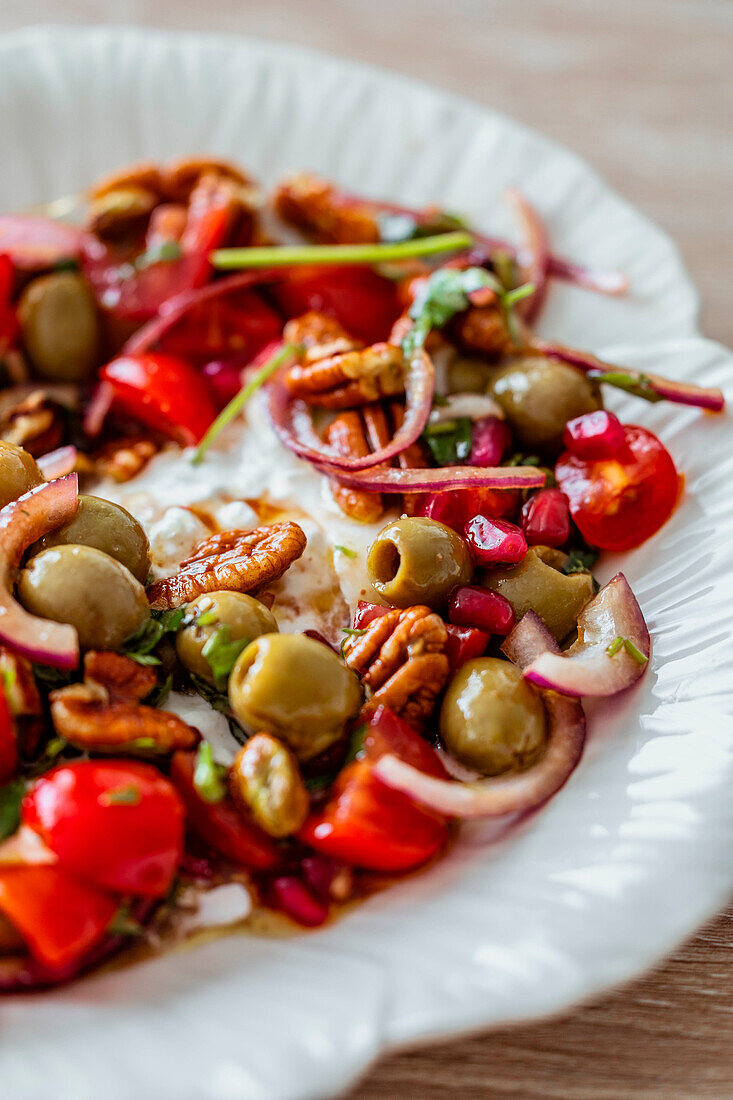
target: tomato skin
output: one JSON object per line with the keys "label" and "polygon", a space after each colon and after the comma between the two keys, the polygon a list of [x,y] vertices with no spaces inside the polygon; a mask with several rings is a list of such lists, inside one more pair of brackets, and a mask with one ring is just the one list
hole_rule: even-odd
{"label": "tomato skin", "polygon": [[3,689],[0,684],[0,785],[6,783],[15,777],[18,769],[19,760],[17,740],[12,715]]}
{"label": "tomato skin", "polygon": [[282,319],[255,290],[239,289],[192,307],[160,338],[159,347],[161,351],[174,356],[179,356],[198,365],[214,359],[225,359],[240,368],[249,364],[268,343],[281,341]]}
{"label": "tomato skin", "polygon": [[118,900],[99,889],[82,882],[64,870],[49,866],[15,866],[0,868],[0,909],[23,936],[33,956],[50,968],[63,968],[78,960],[106,935],[109,924],[118,906]]}
{"label": "tomato skin", "polygon": [[460,626],[447,622],[446,627],[448,635],[446,651],[452,673],[456,671],[469,660],[484,655],[491,637],[489,633],[473,627]]}
{"label": "tomato skin", "polygon": [[21,806],[21,822],[33,829],[56,854],[62,868],[97,886],[121,893],[156,898],[166,894],[181,861],[183,849],[184,809],[178,793],[170,782],[151,765],[124,760],[93,760],[57,767],[40,777],[25,796]]}
{"label": "tomato skin", "polygon": [[335,317],[351,335],[369,344],[386,339],[400,311],[395,284],[367,267],[334,267],[293,268],[285,278],[274,286],[272,292],[279,306],[288,317],[295,317],[312,309]]}
{"label": "tomato skin", "polygon": [[149,352],[135,355],[122,355],[110,361],[100,372],[100,379],[112,387],[115,404],[136,419],[186,445],[193,445],[199,441],[217,414],[216,405],[207,383],[193,367],[183,359],[160,353]]}
{"label": "tomato skin", "polygon": [[625,443],[612,458],[584,459],[565,451],[559,458],[555,472],[558,485],[568,498],[572,518],[586,541],[600,549],[622,551],[633,549],[657,532],[670,516],[676,504],[679,488],[678,474],[670,454],[656,436],[645,428],[634,425],[624,425]]}
{"label": "tomato skin", "polygon": [[347,766],[337,779],[328,802],[311,814],[298,834],[299,838],[317,851],[355,866],[375,871],[392,872],[405,871],[428,861],[443,847],[447,838],[447,828],[444,818],[418,806],[402,793],[390,789],[376,777],[372,765],[374,760],[389,752],[433,775],[445,776],[445,771],[435,752],[411,727],[385,708],[379,708],[373,717],[364,744],[366,757]]}
{"label": "tomato skin", "polygon": [[174,754],[170,772],[171,781],[175,784],[185,804],[189,830],[219,855],[235,863],[253,870],[270,870],[280,862],[280,852],[273,840],[253,822],[248,822],[228,798],[219,803],[209,803],[201,799],[194,786],[195,753],[179,751]]}

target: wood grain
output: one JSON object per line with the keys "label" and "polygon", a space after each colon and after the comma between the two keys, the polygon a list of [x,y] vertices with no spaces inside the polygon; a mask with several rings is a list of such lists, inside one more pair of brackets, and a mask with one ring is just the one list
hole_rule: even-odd
{"label": "wood grain", "polygon": [[[36,23],[133,22],[170,28],[244,33],[309,45],[406,72],[489,104],[563,142],[591,161],[618,190],[671,233],[678,243],[701,292],[705,332],[733,345],[730,266],[733,235],[733,104],[730,75],[733,52],[733,3],[729,0],[457,0],[208,0],[92,0],[1,0],[0,31]],[[350,1100],[382,1098],[506,1097],[569,1100],[690,1100],[733,1097],[733,913],[731,909],[702,931],[663,966],[628,987],[558,1019],[439,1044],[383,1059],[350,1095]]]}

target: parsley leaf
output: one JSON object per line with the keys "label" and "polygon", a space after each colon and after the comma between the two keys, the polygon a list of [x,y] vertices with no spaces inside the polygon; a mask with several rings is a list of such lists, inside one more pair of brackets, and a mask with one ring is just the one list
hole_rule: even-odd
{"label": "parsley leaf", "polygon": [[358,557],[357,551],[342,545],[338,544],[334,544],[334,550],[340,553],[349,558],[353,558],[354,559]]}
{"label": "parsley leaf", "polygon": [[591,547],[574,548],[569,552],[566,560],[562,567],[562,572],[567,575],[586,572],[590,572],[598,559],[599,552]]}
{"label": "parsley leaf", "polygon": [[201,653],[209,665],[214,679],[216,688],[220,691],[225,691],[230,673],[238,657],[251,641],[247,638],[231,640],[231,631],[229,625],[221,624],[215,629],[202,648]]}
{"label": "parsley leaf", "polygon": [[442,466],[450,466],[459,464],[465,461],[470,455],[472,443],[472,422],[470,418],[463,417],[454,420],[442,421],[427,426],[423,433],[423,439],[427,444],[437,465]]}
{"label": "parsley leaf", "polygon": [[125,936],[136,937],[142,935],[144,930],[141,924],[135,920],[130,915],[130,907],[127,902],[123,902],[116,911],[107,927],[108,934],[112,936]]}
{"label": "parsley leaf", "polygon": [[124,644],[123,650],[125,655],[142,665],[160,665],[159,659],[154,655],[153,651],[167,634],[176,634],[181,627],[186,611],[185,605],[172,610],[156,611],[151,612],[151,616]]}
{"label": "parsley leaf", "polygon": [[16,779],[0,788],[0,839],[4,839],[14,833],[20,824],[20,807],[21,801],[26,791],[26,782],[21,779]]}
{"label": "parsley leaf", "polygon": [[211,744],[207,740],[202,740],[199,745],[196,756],[193,780],[194,786],[198,794],[205,802],[213,804],[223,801],[226,795],[226,787],[224,781],[226,769],[214,761]]}

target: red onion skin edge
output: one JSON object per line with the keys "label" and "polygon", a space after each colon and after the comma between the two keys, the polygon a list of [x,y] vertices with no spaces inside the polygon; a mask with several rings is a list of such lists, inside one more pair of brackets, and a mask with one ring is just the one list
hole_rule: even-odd
{"label": "red onion skin edge", "polygon": [[[721,412],[725,407],[725,399],[721,390],[717,388],[708,388],[670,380],[658,375],[644,372],[643,376],[655,393],[670,402],[704,409],[711,412]],[[620,372],[639,380],[643,373],[631,368],[621,367],[602,361],[591,353],[572,349],[560,344],[533,338],[531,342],[532,348],[545,356],[563,361],[584,371]]]}
{"label": "red onion skin edge", "polygon": [[274,429],[283,445],[305,460],[330,467],[329,472],[364,470],[390,461],[418,439],[427,423],[431,411],[434,386],[434,369],[429,356],[421,349],[409,363],[405,386],[407,402],[405,415],[402,425],[388,445],[364,457],[342,456],[322,442],[315,431],[310,411],[305,402],[291,398],[284,382],[276,376],[266,388],[265,395],[269,415]]}
{"label": "red onion skin edge", "polygon": [[[568,696],[606,697],[626,689],[639,680],[647,669],[651,650],[650,635],[639,605],[624,575],[619,572],[589,603],[578,618],[579,638],[565,653],[546,652],[538,656],[524,670],[524,677],[538,687],[558,692]],[[613,657],[605,651],[617,636],[631,641],[647,660],[641,664],[622,647]],[[589,644],[581,640],[587,623],[595,640]]]}
{"label": "red onion skin edge", "polygon": [[373,468],[357,473],[348,473],[317,463],[317,468],[324,474],[334,477],[343,485],[368,491],[412,493],[429,492],[445,492],[463,488],[521,489],[542,487],[545,479],[544,473],[536,467],[485,467],[451,466],[434,469],[407,469]]}
{"label": "red onion skin edge", "polygon": [[[549,693],[543,695],[549,728],[548,748],[540,761],[526,772],[464,783],[438,779],[421,772],[392,755],[384,756],[374,764],[375,771],[382,782],[433,809],[449,816],[464,818],[496,817],[535,810],[561,789],[581,759],[585,739],[586,725],[582,706],[578,700]],[[559,647],[534,612],[528,612],[504,642],[503,650],[521,669],[547,650],[559,654]]]}
{"label": "red onion skin edge", "polygon": [[79,663],[78,632],[71,626],[32,616],[20,606],[11,594],[12,574],[27,547],[41,537],[70,521],[78,510],[78,480],[75,473],[37,487],[0,510],[0,641],[6,642],[14,651],[37,662],[63,668],[74,668]]}
{"label": "red onion skin edge", "polygon": [[52,480],[67,475],[73,471],[77,458],[77,448],[71,445],[59,448],[44,455],[37,459],[37,464],[46,480]]}
{"label": "red onion skin edge", "polygon": [[525,250],[527,259],[524,265],[524,281],[533,283],[535,289],[532,294],[517,305],[518,312],[526,324],[530,325],[535,322],[543,306],[546,294],[550,262],[549,238],[544,223],[535,209],[515,188],[510,188],[506,194],[506,198],[523,228],[525,237]]}

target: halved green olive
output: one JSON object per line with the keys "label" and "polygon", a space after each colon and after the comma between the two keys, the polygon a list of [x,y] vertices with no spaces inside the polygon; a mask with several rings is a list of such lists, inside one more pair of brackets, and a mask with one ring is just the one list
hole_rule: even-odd
{"label": "halved green olive", "polygon": [[37,616],[73,625],[78,631],[82,649],[116,649],[139,628],[149,615],[150,611],[145,589],[119,561],[93,547],[68,544],[47,549],[35,556],[21,572],[18,582],[18,597],[24,607]]}
{"label": "halved green olive", "polygon": [[22,495],[44,482],[43,476],[35,460],[26,450],[12,443],[0,440],[0,508],[13,501]]}
{"label": "halved green olive", "polygon": [[391,606],[403,608],[418,604],[425,604],[436,609],[444,608],[453,587],[470,583],[473,573],[472,563],[466,544],[454,530],[439,522],[425,517],[404,517],[386,525],[369,548],[367,566],[373,587]]}
{"label": "halved green olive", "polygon": [[229,628],[228,641],[234,642],[251,641],[264,634],[278,633],[278,625],[270,610],[252,596],[234,591],[222,591],[201,595],[187,605],[186,624],[178,633],[176,639],[176,649],[181,663],[191,672],[214,684],[215,680],[211,667],[203,652],[207,642],[222,625]]}
{"label": "halved green olive", "polygon": [[24,345],[37,374],[44,379],[63,382],[78,382],[87,378],[96,362],[99,345],[99,323],[93,296],[83,276],[75,272],[57,272],[34,279],[26,288],[21,296],[18,309]]}
{"label": "halved green olive", "polygon": [[490,387],[492,394],[504,410],[509,424],[522,447],[533,450],[556,452],[561,449],[563,432],[567,421],[602,407],[600,392],[597,384],[590,380],[578,369],[568,364],[537,356],[513,359],[494,374]]}
{"label": "halved green olive", "polygon": [[528,610],[533,610],[540,617],[556,639],[561,640],[575,628],[579,613],[594,594],[593,578],[589,573],[574,573],[567,575],[560,571],[568,556],[561,551],[543,545],[529,548],[522,562],[514,566],[488,570],[484,576],[482,584],[504,596],[512,606],[518,621]]}
{"label": "halved green olive", "polygon": [[440,733],[446,748],[460,762],[487,775],[496,775],[511,770],[522,770],[535,763],[546,745],[546,717],[542,702],[537,692],[522,677],[521,671],[507,660],[485,657],[468,661],[457,672],[448,686],[440,712]]}
{"label": "halved green olive", "polygon": [[252,732],[267,731],[287,743],[301,761],[309,760],[324,751],[342,735],[344,725],[360,708],[362,693],[358,678],[327,645],[303,635],[287,634],[265,634],[253,641],[240,655],[230,675],[228,692],[230,704],[237,718]]}
{"label": "halved green olive", "polygon": [[45,536],[33,545],[28,553],[30,557],[50,547],[69,544],[83,545],[97,548],[122,563],[141,583],[145,582],[150,570],[150,555],[148,539],[144,529],[132,515],[119,505],[95,496],[81,494],[79,498],[79,506],[76,516],[65,526]]}

